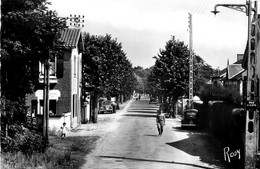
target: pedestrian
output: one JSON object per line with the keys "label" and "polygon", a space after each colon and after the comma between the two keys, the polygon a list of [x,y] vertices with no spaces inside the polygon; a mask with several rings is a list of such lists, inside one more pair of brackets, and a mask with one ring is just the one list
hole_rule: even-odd
{"label": "pedestrian", "polygon": [[158,111],[156,118],[156,122],[158,131],[159,132],[159,136],[161,136],[163,132],[163,128],[165,124],[165,115],[164,115],[162,106],[161,106]]}
{"label": "pedestrian", "polygon": [[65,138],[67,131],[68,130],[66,126],[66,124],[64,121],[62,128],[61,126],[60,136],[61,138]]}
{"label": "pedestrian", "polygon": [[139,101],[141,97],[141,96],[139,93]]}

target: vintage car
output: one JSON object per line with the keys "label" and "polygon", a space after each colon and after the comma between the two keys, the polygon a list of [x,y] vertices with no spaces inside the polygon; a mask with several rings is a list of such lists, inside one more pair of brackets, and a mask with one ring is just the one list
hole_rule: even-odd
{"label": "vintage car", "polygon": [[183,128],[192,127],[196,127],[198,123],[197,124],[198,119],[197,121],[197,116],[198,110],[196,109],[186,109],[185,111],[184,109],[183,117],[181,123],[181,127]]}
{"label": "vintage car", "polygon": [[104,102],[103,100],[99,108],[99,112],[100,114],[109,113],[113,113],[113,105],[112,101],[106,100]]}
{"label": "vintage car", "polygon": [[174,106],[172,104],[168,104],[167,109],[166,107],[165,117],[168,118],[173,117],[171,116],[175,117],[174,114]]}
{"label": "vintage car", "polygon": [[158,103],[158,100],[156,98],[152,97],[150,97],[149,104],[154,104]]}
{"label": "vintage car", "polygon": [[119,104],[118,100],[117,102],[116,99],[117,98],[113,97],[111,99],[113,107],[113,113],[115,113],[117,112],[115,111],[120,109]]}

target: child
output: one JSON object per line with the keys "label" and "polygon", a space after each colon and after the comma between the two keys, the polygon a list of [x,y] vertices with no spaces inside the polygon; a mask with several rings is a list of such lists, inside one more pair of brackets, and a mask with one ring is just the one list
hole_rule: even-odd
{"label": "child", "polygon": [[163,112],[161,111],[163,111],[161,107],[160,108],[158,111],[158,113],[156,119],[157,127],[159,134],[159,136],[161,136],[163,132],[163,128],[165,124],[165,116]]}
{"label": "child", "polygon": [[60,136],[61,138],[65,138],[66,134],[66,130],[68,130],[66,126],[65,128],[66,124],[64,121],[63,126],[62,128],[61,126],[61,131]]}

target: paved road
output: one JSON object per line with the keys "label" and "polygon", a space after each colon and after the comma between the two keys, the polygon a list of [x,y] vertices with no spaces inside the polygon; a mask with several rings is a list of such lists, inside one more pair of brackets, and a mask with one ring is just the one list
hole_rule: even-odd
{"label": "paved road", "polygon": [[196,131],[185,131],[180,129],[180,120],[167,118],[166,123],[165,130],[162,136],[158,136],[158,132],[156,127],[155,116],[159,106],[152,104],[148,104],[148,99],[143,98],[139,101],[133,101],[125,112],[120,112],[120,117],[116,122],[114,129],[107,133],[103,139],[99,142],[93,152],[86,157],[86,163],[81,169],[183,169],[216,168],[225,168],[221,166],[219,151],[216,151],[210,142],[208,136],[204,133]]}

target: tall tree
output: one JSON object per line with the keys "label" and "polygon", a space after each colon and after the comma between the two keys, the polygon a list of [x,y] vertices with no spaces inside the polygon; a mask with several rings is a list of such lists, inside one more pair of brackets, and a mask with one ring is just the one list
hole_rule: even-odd
{"label": "tall tree", "polygon": [[183,95],[187,92],[188,83],[189,55],[189,51],[186,45],[184,45],[184,42],[175,41],[174,38],[167,42],[164,50],[160,50],[160,52],[156,58],[155,66],[151,75],[154,75],[153,79],[156,80],[158,90],[160,91],[161,95],[163,95],[165,99],[168,95],[170,97],[174,100],[172,101],[177,101],[178,97],[182,96]]}
{"label": "tall tree", "polygon": [[92,121],[97,122],[97,100],[99,96],[104,96],[108,98],[117,96],[121,95],[128,96],[134,89],[135,82],[134,84],[132,65],[126,57],[125,53],[122,49],[121,43],[118,43],[117,40],[112,38],[111,35],[99,36],[90,35],[89,33],[84,34],[85,52],[83,58],[83,82],[90,87],[85,87],[86,92],[91,86],[94,94],[93,100],[94,100],[93,106],[96,110],[92,110],[94,113]]}
{"label": "tall tree", "polygon": [[[150,92],[154,95],[160,95],[164,99],[169,98],[174,104],[180,96],[188,95],[189,75],[189,62],[190,52],[184,42],[174,40],[174,37],[166,43],[165,49],[160,50],[158,56],[154,57],[156,59],[154,67],[152,67],[152,70],[148,77],[148,84]],[[210,65],[206,64],[202,58],[193,53],[194,57],[193,63],[194,67],[193,78],[194,76],[194,93],[198,93],[201,89],[200,90],[200,86],[204,86],[209,79],[212,74],[213,70]]]}
{"label": "tall tree", "polygon": [[134,68],[134,73],[136,74],[138,82],[138,84],[136,88],[136,92],[141,93],[149,93],[148,90],[147,82],[148,74],[150,73],[151,69],[149,68],[143,69],[143,67],[139,66],[135,67]]}
{"label": "tall tree", "polygon": [[1,61],[2,65],[1,78],[2,95],[7,99],[15,101],[23,99],[27,93],[33,92],[35,84],[37,86],[38,80],[39,70],[36,68],[40,61],[45,61],[49,58],[53,57],[57,52],[57,46],[61,46],[59,40],[61,29],[65,28],[65,23],[58,18],[56,12],[48,11],[47,5],[50,4],[44,0],[3,0],[1,8],[2,14],[1,46],[2,47],[1,54],[2,56]]}

